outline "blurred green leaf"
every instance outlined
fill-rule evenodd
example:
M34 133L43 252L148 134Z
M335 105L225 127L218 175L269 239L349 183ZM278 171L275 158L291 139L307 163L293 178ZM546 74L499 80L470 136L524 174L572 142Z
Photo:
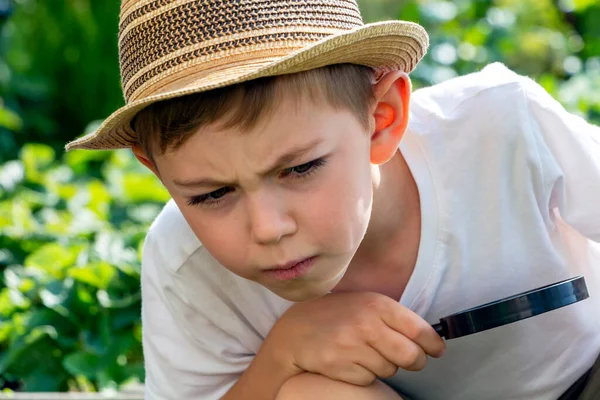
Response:
M65 356L63 363L65 369L73 375L82 375L89 379L93 379L99 367L99 357L95 355L88 353L80 352L76 352Z
M25 266L29 268L34 268L47 273L58 279L64 279L68 267L73 266L81 249L81 246L65 247L57 243L48 243L37 250L25 259Z
M22 160L25 170L26 179L31 182L40 183L42 182L41 175L51 164L55 158L55 152L51 147L39 144L26 144L21 150L20 159Z
M90 197L89 208L98 215L101 219L108 219L109 212L109 208L112 198L110 194L104 185L99 181L93 181L88 184L87 188L89 192Z
M94 168L94 166L99 166L103 162L109 159L112 154L108 151L89 151L77 150L65 154L65 162L75 173L84 174L89 173L90 169Z
M66 301L72 289L73 283L71 279L64 279L62 280L53 280L49 282L40 290L39 295L43 305L49 309L68 319L72 318L71 314L67 308Z
M170 196L164 187L154 175L148 174L143 175L138 173L127 173L123 178L122 187L123 185L125 196L125 200L129 203L154 202L159 202L163 203L169 200Z
M0 317L7 317L14 313L19 306L13 302L10 296L11 289L7 288L0 289ZM10 325L0 323L4 330L5 331L10 329ZM4 341L0 337L0 342Z
M574 9L575 10L579 12L585 11L588 7L595 6L599 5L597 0L569 0L567 1L572 2Z
M56 330L50 326L43 326L35 328L23 336L18 337L16 341L11 346L8 351L0 355L0 375L12 364L18 362L19 357L24 353L38 341L47 336L51 338L56 338Z
M39 229L39 225L35 219L30 209L27 204L19 203L9 200L7 201L0 202L0 229L2 229L6 232L16 236L21 237L30 232L35 232Z
M23 127L23 122L19 115L1 106L0 103L0 127L3 127L12 131L20 131Z
M116 271L115 267L105 262L97 262L84 267L72 268L69 270L68 274L78 281L85 283L100 289L106 289L114 276Z

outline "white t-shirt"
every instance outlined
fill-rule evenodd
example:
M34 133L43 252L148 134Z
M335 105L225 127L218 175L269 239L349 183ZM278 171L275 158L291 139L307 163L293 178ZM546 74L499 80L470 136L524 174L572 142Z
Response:
M561 309L506 326L447 342L448 350L443 359L431 360L422 372L400 372L387 382L413 398L430 400L509 399L556 399L590 367L600 352L600 245L600 173L600 130L566 111L532 80L516 75L500 64L493 64L479 72L414 92L409 129L400 147L416 180L421 200L422 228L417 264L400 302L434 324L440 318L468 308L579 275L585 275L591 298ZM176 205L171 200L158 217L147 235L142 262L142 312L147 400L218 399L226 392L252 361L272 326L291 304L256 283L239 278L218 264L193 234Z

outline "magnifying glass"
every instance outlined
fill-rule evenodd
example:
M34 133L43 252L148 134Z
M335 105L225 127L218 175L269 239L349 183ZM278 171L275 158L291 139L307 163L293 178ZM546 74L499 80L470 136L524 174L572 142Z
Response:
M440 336L447 339L452 339L484 331L522 320L554 310L580 301L589 297L584 277L577 277L525 292L473 308L442 318L438 324L432 325Z

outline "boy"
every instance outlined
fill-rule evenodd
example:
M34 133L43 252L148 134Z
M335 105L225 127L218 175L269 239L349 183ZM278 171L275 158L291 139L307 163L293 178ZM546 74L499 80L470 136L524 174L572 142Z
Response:
M591 369L600 351L599 280L600 228L600 149L598 129L565 111L536 84L497 65L416 93L412 101L409 75L427 49L427 34L416 24L399 21L363 25L354 0L274 1L125 0L122 5L120 43L123 86L128 105L110 116L98 131L68 145L68 149L106 149L131 147L137 158L160 178L173 197L153 225L146 239L142 270L143 317L147 399L398 399L400 395L417 399L551 399L589 395L599 376ZM587 301L514 324L444 343L429 325L451 313L577 275L585 275L591 296Z

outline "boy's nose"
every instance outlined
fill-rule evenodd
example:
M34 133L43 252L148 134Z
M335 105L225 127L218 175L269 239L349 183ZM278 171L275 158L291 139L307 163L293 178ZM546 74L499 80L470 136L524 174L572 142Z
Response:
M248 207L251 235L253 240L257 243L265 245L277 243L285 236L295 233L297 227L294 219L290 216L285 202L277 195L260 194L252 197L248 201Z

